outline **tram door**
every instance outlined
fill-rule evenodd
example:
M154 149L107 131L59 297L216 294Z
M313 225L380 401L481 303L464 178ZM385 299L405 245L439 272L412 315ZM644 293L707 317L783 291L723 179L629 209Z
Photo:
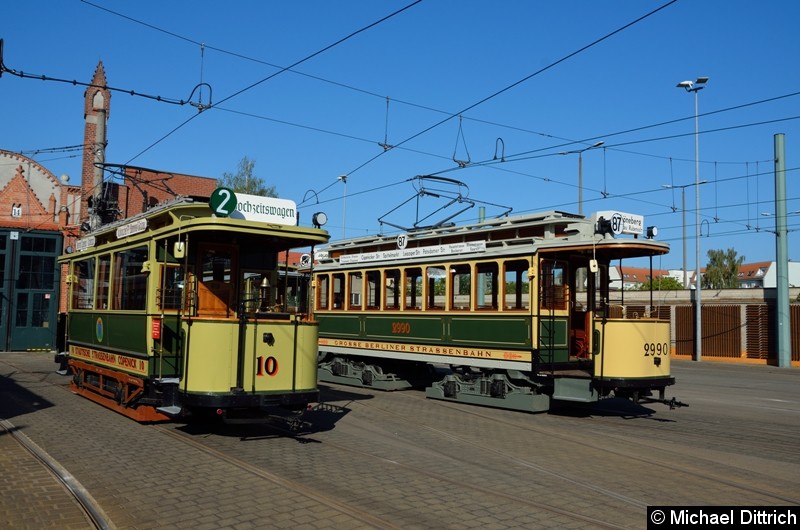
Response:
M591 330L591 303L593 299L592 292L594 288L594 274L590 272L587 261L582 258L572 262L571 271L571 276L573 280L572 297L570 301L570 356L582 359L589 358Z
M229 245L210 244L201 246L198 258L198 265L197 292L198 298L197 317L229 317L235 314L236 273L237 269L237 254L234 247Z
M540 262L540 294L539 298L540 326L539 344L542 361L558 363L590 358L591 322L591 293L594 288L594 276L588 269L588 260L576 256L552 255L543 257Z

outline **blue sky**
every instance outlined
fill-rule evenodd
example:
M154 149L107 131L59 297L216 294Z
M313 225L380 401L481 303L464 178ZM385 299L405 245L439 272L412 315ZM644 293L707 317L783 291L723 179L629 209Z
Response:
M391 225L407 226L441 206L432 196L414 200L418 175L435 175L458 181L462 186L426 183L426 190L459 193L486 207L488 217L513 207L512 214L551 210L578 211L578 154L559 155L605 142L583 153L583 213L613 209L644 215L646 224L659 226L659 239L669 242L673 251L654 266L679 269L682 263L681 191L662 187L686 185L689 268L694 268L695 96L676 87L677 82L709 76L707 87L699 93L699 146L703 261L708 250L734 248L750 262L773 260L775 255L774 218L761 215L774 212L774 134L785 133L788 212L800 212L800 74L793 59L800 51L800 3L792 0L708 0L486 1L462 0L239 2L184 1L35 0L9 3L3 9L4 64L12 71L89 82L99 59L104 62L109 86L184 101L201 82L210 85L212 108L200 113L191 105L174 105L118 92L112 93L106 161L216 178L235 170L242 156L256 160L256 175L300 206L301 224L309 225L314 211L326 210L333 239L398 230ZM0 148L27 153L57 175L80 176L78 151L49 152L83 142L83 86L22 78L5 73L0 80ZM789 258L800 261L800 215L789 216ZM193 101L208 103L209 88L194 91ZM466 222L478 217L477 206L455 218ZM308 58L290 71L280 70Z

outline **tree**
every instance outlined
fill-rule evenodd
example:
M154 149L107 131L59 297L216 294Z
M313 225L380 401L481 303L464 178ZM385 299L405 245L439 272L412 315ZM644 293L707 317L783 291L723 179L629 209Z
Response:
M643 283L639 286L638 290L649 291L652 285L652 290L678 290L683 289L683 284L674 277L666 276L658 277Z
M245 156L239 161L237 172L233 173L225 172L222 178L217 180L217 186L231 189L235 192L266 197L278 197L275 186L266 186L264 180L254 175L254 169L256 161Z
M709 250L708 255L709 261L706 267L706 271L702 276L702 287L714 289L731 288L738 288L738 276L739 266L744 262L745 256L737 256L737 252L731 247L726 251L718 250Z

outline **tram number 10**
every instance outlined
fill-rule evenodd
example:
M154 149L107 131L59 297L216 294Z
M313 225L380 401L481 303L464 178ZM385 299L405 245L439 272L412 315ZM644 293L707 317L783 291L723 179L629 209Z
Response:
M257 356L257 376L273 376L277 373L278 369L278 362L276 358L272 356L267 357Z
M665 343L644 343L644 356L665 356L669 355L670 351L669 344Z

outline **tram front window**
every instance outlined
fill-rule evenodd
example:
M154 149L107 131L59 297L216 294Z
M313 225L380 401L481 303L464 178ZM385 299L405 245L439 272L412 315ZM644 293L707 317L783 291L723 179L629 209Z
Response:
M175 265L167 265L161 267L162 275L162 281L160 285L160 295L158 298L160 309L169 310L180 310L182 304L184 288L184 277L182 269Z
M199 253L198 303L198 316L231 316L234 312L233 304L235 270L236 266L235 254L233 248L220 245L204 247Z

